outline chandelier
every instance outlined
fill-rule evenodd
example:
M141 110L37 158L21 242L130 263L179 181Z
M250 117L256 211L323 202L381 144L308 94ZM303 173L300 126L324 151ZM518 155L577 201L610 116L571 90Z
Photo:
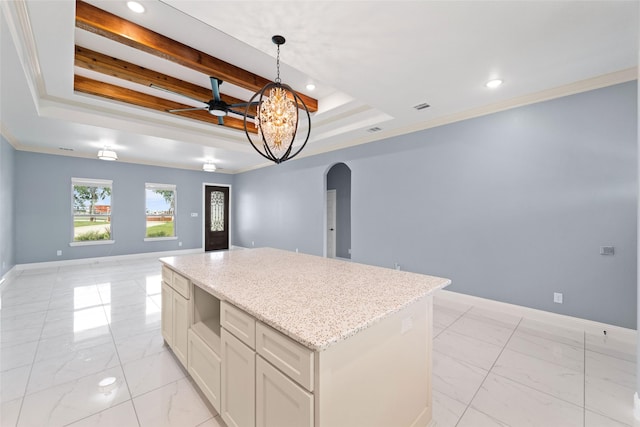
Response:
M294 157L300 153L309 139L311 128L311 121L309 112L305 103L295 91L288 85L282 83L280 77L280 46L286 42L285 38L279 35L272 36L272 42L277 45L277 76L275 81L267 84L259 91L254 94L247 105L244 117L244 129L250 143L260 155L278 164ZM307 120L306 137L297 150L293 147L298 129L300 108L306 113ZM247 118L253 118L259 141L254 141L248 130ZM256 105L256 113L255 117L248 113L252 105Z

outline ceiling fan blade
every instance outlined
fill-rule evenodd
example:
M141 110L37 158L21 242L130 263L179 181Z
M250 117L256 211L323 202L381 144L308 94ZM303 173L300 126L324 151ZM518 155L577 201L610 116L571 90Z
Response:
M218 79L214 77L210 77L212 89L214 100L219 101L220 101L219 83Z
M246 113L238 111L229 109L228 112L228 113L232 113L239 116L244 117ZM247 117L251 119L255 119L255 116L250 114L246 114L246 118Z
M148 85L152 88L164 91L165 92L184 97L195 101L201 103L205 103L207 102L192 97L190 96L179 93L154 84L153 84Z
M195 107L193 108L174 109L168 110L167 111L172 113L175 112L191 111L202 110L208 110L208 107Z

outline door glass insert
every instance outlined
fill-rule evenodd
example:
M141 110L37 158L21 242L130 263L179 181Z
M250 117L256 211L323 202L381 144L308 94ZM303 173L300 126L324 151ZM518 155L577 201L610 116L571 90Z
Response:
M224 193L220 191L212 191L211 194L210 206L211 208L211 231L224 231L224 207L225 203L224 198Z

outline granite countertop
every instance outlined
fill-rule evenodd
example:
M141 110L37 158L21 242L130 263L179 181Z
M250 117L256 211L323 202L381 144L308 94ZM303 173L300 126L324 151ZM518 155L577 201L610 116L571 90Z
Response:
M266 324L276 329L312 350L321 351L438 290L451 283L448 279L373 266L268 248L216 252L161 258L161 262L191 279L193 283L211 294L236 306Z

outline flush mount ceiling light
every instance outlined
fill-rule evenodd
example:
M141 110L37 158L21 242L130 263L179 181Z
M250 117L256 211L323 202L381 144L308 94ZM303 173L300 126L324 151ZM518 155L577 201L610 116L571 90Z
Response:
M145 10L145 8L139 3L135 1L128 1L127 3L127 7L132 11L136 13L143 13Z
M101 160L114 161L118 159L117 155L115 151L109 149L109 147L105 147L103 150L99 150L98 153L97 157Z
M272 42L277 45L277 76L275 81L267 84L250 99L249 104L254 104L254 98L257 102L257 113L254 119L254 124L258 131L259 141L253 141L247 127L247 119L252 117L249 114L249 105L247 105L244 117L244 129L249 142L260 155L278 164L294 157L300 153L309 139L311 128L311 122L309 110L304 102L296 92L288 85L281 83L280 74L280 46L286 42L285 38L279 35L272 36ZM294 153L293 146L298 129L299 109L303 109L307 117L306 137L298 149Z
M314 85L316 84L310 83L306 85L307 90L311 90L309 91L315 90L316 86Z
M492 89L499 87L501 84L502 86L503 81L499 79L493 79L495 80L491 80L486 83L485 86Z
M213 172L217 169L214 163L210 161L207 161L207 162L203 164L203 171L209 172Z

